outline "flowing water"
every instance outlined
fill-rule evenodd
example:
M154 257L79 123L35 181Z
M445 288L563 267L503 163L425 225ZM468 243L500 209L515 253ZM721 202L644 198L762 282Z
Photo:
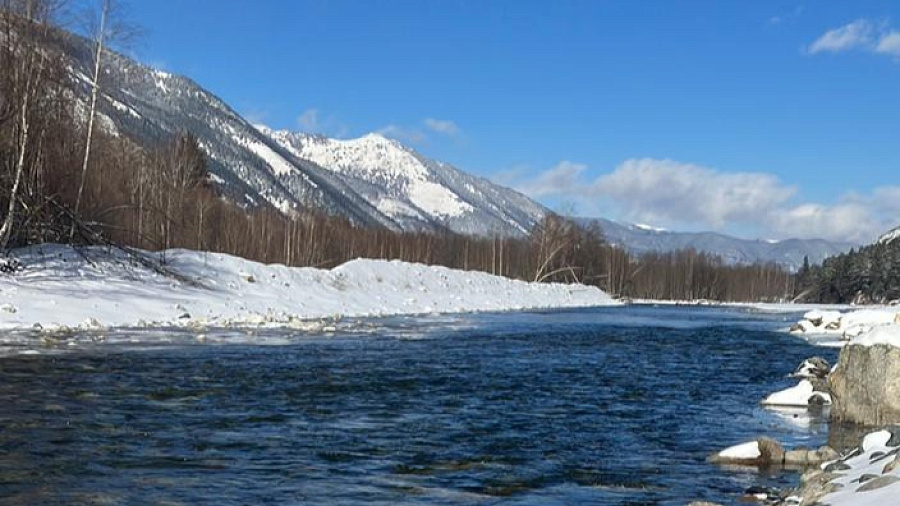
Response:
M816 446L824 442L828 429L819 417L761 410L756 403L769 392L792 384L785 376L803 359L816 353L834 361L836 351L812 347L778 331L797 315L765 315L736 309L637 307L535 313L420 317L344 322L324 333L302 334L280 330L208 332L203 342L187 331L138 331L76 336L50 343L26 335L8 340L0 364L0 498L3 504L336 504L682 505L697 498L731 504L750 485L790 486L797 475L715 467L704 460L716 450L766 434L792 445Z

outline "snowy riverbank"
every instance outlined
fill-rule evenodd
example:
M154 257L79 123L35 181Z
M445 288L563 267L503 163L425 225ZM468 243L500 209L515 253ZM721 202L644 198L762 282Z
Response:
M12 275L0 275L0 329L34 329L48 331L68 328L93 329L116 327L169 326L303 326L304 320L413 314L473 312L614 305L619 303L597 288L577 285L527 283L478 272L468 272L396 261L354 260L331 270L265 265L228 255L175 249L165 253L165 267L183 279L165 276L128 258L127 254L89 247L83 256L70 247L52 245L15 251L25 268Z

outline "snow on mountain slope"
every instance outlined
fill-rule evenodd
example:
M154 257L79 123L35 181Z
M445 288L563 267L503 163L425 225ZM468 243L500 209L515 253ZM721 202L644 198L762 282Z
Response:
M211 178L223 191L241 205L254 207L268 203L286 213L313 210L344 216L360 225L380 225L399 231L399 226L361 197L340 178L310 162L298 159L256 129L223 101L188 78L156 70L114 52L105 52L97 116L104 130L115 135L125 135L141 146L152 148L180 131L194 134L208 157ZM61 55L72 77L72 89L79 104L79 114L86 115L90 92L90 75L93 71L90 42L71 34L60 31L48 45L48 50Z
M510 235L527 233L547 212L545 208L519 193L465 173L448 164L429 159L399 142L374 133L357 139L341 140L287 131L274 131L263 126L256 126L286 150L298 158L311 161L341 177L373 206L406 228L447 228L460 233L488 235L495 233Z
M900 227L897 227L881 236L876 242L878 244L889 244L896 240L900 235Z
M674 232L641 225L631 225L619 223L610 220L592 219L578 219L582 223L595 223L601 227L608 242L620 246L637 255L653 252L667 252L691 248L720 257L728 264L743 265L761 262L773 262L795 271L802 266L804 257L808 257L811 264L819 264L827 257L848 251L855 245L847 243L835 243L818 239L803 240L799 239L788 239L780 241L754 240L741 239L713 232Z

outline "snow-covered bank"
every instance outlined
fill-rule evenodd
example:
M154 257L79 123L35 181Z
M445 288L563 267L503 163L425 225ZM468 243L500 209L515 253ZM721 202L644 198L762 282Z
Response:
M614 305L619 303L597 288L578 285L528 283L477 272L468 272L396 261L354 260L331 270L265 265L228 255L174 249L165 253L166 267L184 278L181 282L130 260L127 255L98 248L86 250L87 259L70 247L52 245L14 252L26 268L12 275L0 275L0 329L102 328L156 325L177 326L292 325L304 320L335 317L360 317L409 314L520 310L525 309Z
M803 337L812 343L829 346L841 346L848 343L858 342L865 335L871 332L893 324L900 323L900 307L890 306L888 307L875 307L844 312L832 310L813 310L808 312L791 328L791 332Z
M831 506L881 506L897 504L900 500L900 445L900 440L889 431L872 432L864 438L858 449L843 458L823 464L820 470L811 471L803 476L803 484L791 504L827 504Z

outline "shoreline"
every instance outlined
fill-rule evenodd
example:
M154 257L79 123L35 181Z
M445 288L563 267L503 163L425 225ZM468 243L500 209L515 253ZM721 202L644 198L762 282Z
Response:
M799 385L769 395L761 404L766 408L770 399L788 399L795 404L805 404L807 412L816 405L815 396L822 396L811 385L803 386L811 380L824 385L829 407L834 394L837 407L832 407L828 421L830 439L836 427L844 427L863 434L853 448L840 454L831 448L785 450L780 454L782 465L786 454L813 455L829 455L817 461L810 461L797 486L776 497L765 497L769 504L792 506L827 504L834 506L877 506L895 503L900 495L900 421L896 416L892 381L894 368L900 366L900 306L869 306L846 312L828 311L817 308L807 312L787 333L817 347L842 347L838 361L833 367L807 359L791 377L801 378ZM763 436L756 444L746 443L725 449L713 455L712 460L740 457L748 464L756 466L773 464L768 444ZM872 372L866 364L874 360L883 365ZM864 393L872 390L878 393L873 396ZM883 411L894 415L883 415Z
M454 270L443 267L384 260L354 260L330 270L259 263L224 254L173 249L162 253L137 252L152 258L165 255L165 268L178 278L161 274L122 252L98 248L85 248L79 252L68 246L46 245L15 251L25 268L0 277L0 330L47 333L135 328L306 328L319 322L353 318L513 311L614 306L624 305L596 287L519 281L480 272Z

